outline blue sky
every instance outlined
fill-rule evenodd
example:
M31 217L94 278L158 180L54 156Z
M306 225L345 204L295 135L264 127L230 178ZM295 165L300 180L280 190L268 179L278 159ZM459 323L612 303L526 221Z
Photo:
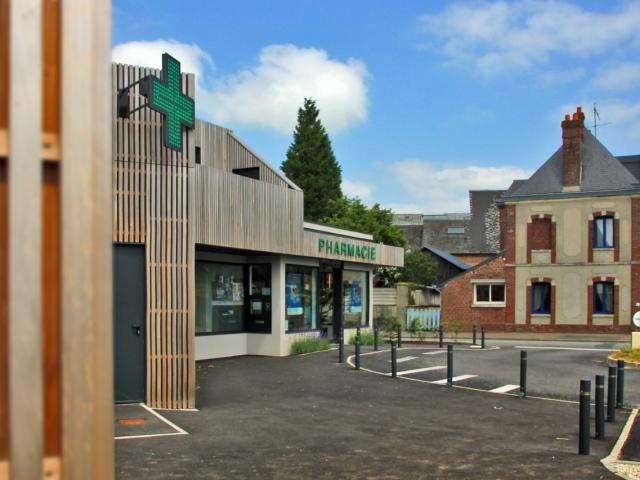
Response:
M429 213L468 211L467 189L506 188L513 179L529 175L561 145L560 121L579 104L587 111L588 124L596 101L603 125L597 136L614 155L640 154L640 1L604 2L532 1L471 1L467 2L363 0L283 1L165 1L115 0L113 6L113 57L118 61L159 67L161 52L168 51L182 61L183 69L195 72L198 78L197 116L228 127L273 165L280 166L291 140L297 109L306 95L316 99L342 169L345 192L402 212Z

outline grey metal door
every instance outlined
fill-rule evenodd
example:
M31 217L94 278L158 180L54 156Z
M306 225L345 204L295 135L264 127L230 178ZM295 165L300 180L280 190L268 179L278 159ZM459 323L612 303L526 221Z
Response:
M145 252L144 247L131 245L115 245L113 258L114 266L113 278L114 284L113 294L114 298L114 381L115 403L141 402L145 401L145 360L146 356L145 347Z

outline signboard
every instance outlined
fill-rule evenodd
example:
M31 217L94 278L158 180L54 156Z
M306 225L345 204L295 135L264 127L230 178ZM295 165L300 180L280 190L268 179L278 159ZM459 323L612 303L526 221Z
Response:
M287 273L286 292L286 299L287 315L303 315L302 294L302 275L294 273Z
M192 130L195 126L195 107L193 99L182 93L182 82L180 62L165 52L162 56L162 70L160 79L152 75L145 77L140 84L140 93L148 98L148 107L162 114L164 122L163 128L164 146L176 151L182 151L182 126Z
M640 310L633 315L633 322L636 327L640 328Z
M318 239L318 252L331 254L337 256L375 261L377 257L377 248L373 246L355 244L348 241L335 239L333 240L323 238Z

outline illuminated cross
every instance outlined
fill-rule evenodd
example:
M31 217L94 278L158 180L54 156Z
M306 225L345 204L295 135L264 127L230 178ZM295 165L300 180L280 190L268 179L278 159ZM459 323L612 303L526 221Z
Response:
M150 108L161 113L165 117L164 134L164 142L165 146L177 151L182 151L182 124L190 129L194 129L194 100L186 95L182 94L182 88L180 62L165 52L162 57L163 66L160 79L152 75L148 76L141 84L141 94L147 96Z

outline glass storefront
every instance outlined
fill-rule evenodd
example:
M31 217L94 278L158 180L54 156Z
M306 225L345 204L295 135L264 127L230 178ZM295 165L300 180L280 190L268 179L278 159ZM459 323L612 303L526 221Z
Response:
M318 297L317 286L318 269L313 267L308 267L291 265L287 265L286 270L285 293L286 297L285 326L285 331L289 332L309 330L318 328L317 315L318 317L317 301Z
M351 271L345 270L343 274L343 324L344 328L354 328L359 325L362 326L367 326L368 322L368 283L367 272Z
M196 334L244 333L242 332L271 333L271 265L243 265L196 261Z

